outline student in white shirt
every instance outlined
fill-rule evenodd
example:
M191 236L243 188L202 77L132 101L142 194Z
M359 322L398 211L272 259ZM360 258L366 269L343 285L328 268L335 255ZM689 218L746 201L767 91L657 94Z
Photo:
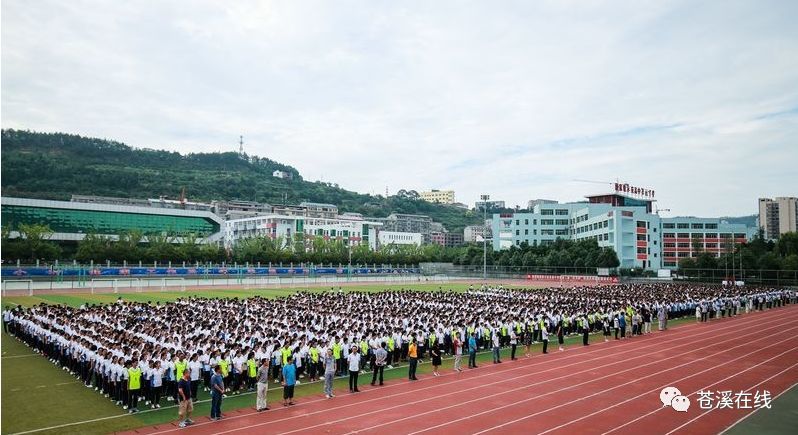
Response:
M360 364L361 356L359 352L359 348L357 346L353 346L351 351L347 357L348 364L349 370L349 384L350 392L353 393L359 392L357 387L358 383L358 376L360 368Z
M199 356L196 353L192 355L188 364L188 370L190 371L191 391L192 400L196 401L198 388L200 381L200 376L203 365L199 360Z
M160 400L162 395L163 379L165 370L161 366L161 362L158 360L154 360L153 366L150 370L152 397L153 398L151 408L153 409L160 408Z

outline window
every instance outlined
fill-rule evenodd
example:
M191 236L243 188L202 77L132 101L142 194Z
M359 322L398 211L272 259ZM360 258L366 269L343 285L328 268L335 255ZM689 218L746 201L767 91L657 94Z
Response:
M543 229L545 230L541 230L541 235L554 235L554 230L552 229Z
M675 236L675 234L673 233L663 233L663 238L674 238Z
M679 243L676 245L680 248L689 248L690 246L690 244L688 243Z
M715 223L707 223L705 226L706 229L717 229L717 224Z
M739 239L740 238L746 238L746 235L742 233L736 233L735 232L734 237Z
M552 209L542 209L541 211L541 215L554 215L554 210Z
M689 224L687 223L677 223L677 229L689 229Z
M568 215L568 210L566 209L557 209L555 214L559 216Z
M559 229L555 230L555 235L567 235L568 233L567 229Z
M717 243L707 243L706 246L706 248L717 248Z
M520 234L520 230L516 230L516 236L519 236Z
M554 223L554 219L541 219L541 225L553 225Z
M708 238L717 238L717 233L705 233L705 237Z
M665 262L664 265L666 267L676 267L676 263L674 262Z
M527 229L525 229L524 232L525 235L528 235L529 234L529 230Z
M646 248L637 248L637 253L640 254L646 254Z
M704 229L704 224L702 223L693 223L691 226L692 229Z
M689 238L689 233L678 233L677 237L680 238Z
M556 225L568 225L568 220L566 219L556 219L555 222Z
M692 239L703 239L704 237L703 233L692 233L691 236Z
M663 225L663 229L673 229L675 228L675 224L673 223L664 223Z
M524 222L525 225L529 225L529 219L525 219Z
M520 220L516 220L515 223L516 226L520 225Z
M689 257L689 253L687 252L679 252L678 254L678 258L685 258Z

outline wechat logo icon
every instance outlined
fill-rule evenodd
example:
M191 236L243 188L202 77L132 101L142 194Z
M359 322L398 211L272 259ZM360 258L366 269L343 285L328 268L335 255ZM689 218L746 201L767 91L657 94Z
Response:
M675 387L667 387L660 391L660 400L665 407L670 407L678 412L687 412L690 406L690 399L682 395L679 389Z

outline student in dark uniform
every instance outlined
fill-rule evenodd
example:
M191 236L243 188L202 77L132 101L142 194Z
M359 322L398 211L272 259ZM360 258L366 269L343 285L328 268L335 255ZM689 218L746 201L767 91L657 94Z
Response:
M548 340L549 333L546 325L544 324L541 328L541 337L543 345L543 346L542 350L543 354L547 354Z
M583 345L585 346L589 345L589 335L590 327L586 316L582 315L582 325L583 341Z

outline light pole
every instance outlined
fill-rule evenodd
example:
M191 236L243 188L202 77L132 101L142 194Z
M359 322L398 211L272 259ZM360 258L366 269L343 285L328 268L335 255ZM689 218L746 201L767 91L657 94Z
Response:
M486 250L487 220L487 201L489 200L490 196L486 194L481 194L480 198L483 204L483 266L483 281L486 281Z

